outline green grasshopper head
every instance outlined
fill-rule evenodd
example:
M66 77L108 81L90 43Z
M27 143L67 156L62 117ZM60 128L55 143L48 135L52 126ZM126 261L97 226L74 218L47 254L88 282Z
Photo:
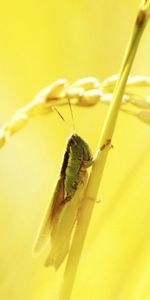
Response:
M91 165L93 161L93 157L90 149L88 145L79 135L75 134L73 134L70 138L70 142L72 145L72 143L76 144L77 151L78 153L81 152L83 153L83 164L87 167L91 166Z

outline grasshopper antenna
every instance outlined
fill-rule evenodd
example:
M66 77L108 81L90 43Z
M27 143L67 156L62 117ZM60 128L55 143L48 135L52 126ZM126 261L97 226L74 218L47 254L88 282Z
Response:
M52 108L60 117L65 123L66 121L62 115L59 111L55 106L52 106ZM67 125L69 125L69 128L70 126L67 122Z
M52 110L55 110L64 122L65 120L61 114L55 106L51 107L54 109Z
M73 126L73 131L76 132L75 125L74 117L72 108L70 100L70 98L68 98L68 102L71 114Z
M76 132L75 127L74 117L71 104L70 100L68 97L68 102L71 114L73 126L73 131ZM57 108L54 106L52 106L52 108L61 118L64 122L66 122L64 118Z

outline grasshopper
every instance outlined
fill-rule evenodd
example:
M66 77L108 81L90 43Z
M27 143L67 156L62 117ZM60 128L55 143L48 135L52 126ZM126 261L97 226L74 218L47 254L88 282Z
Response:
M46 244L50 243L50 251L48 256L45 262L45 266L53 266L57 270L61 264L64 260L69 251L73 229L78 219L79 210L82 205L84 191L88 180L88 175L87 168L91 166L93 162L93 158L90 150L87 144L80 136L76 134L72 134L68 139L59 178L55 188L53 196L49 203L47 208L42 222L37 235L34 245L33 250L35 254L39 254Z

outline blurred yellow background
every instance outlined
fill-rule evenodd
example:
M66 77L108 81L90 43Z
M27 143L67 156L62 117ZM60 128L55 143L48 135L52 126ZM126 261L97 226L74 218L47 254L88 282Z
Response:
M39 90L48 85L53 81L60 78L66 78L71 82L83 77L94 76L101 80L110 75L118 72L124 52L135 18L139 4L138 0L106 1L102 0L50 1L15 1L1 2L0 19L0 37L1 41L0 54L0 96L1 102L0 119L1 125L20 107L29 102ZM76 282L72 296L72 300L82 299L91 300L146 300L150 299L150 187L150 162L149 145L150 127L130 116L120 113L113 141L114 148L110 153L102 183L100 196L101 204L96 204L91 224L81 260ZM66 140L72 130L55 113L47 116L34 119L21 131L13 137L0 153L0 233L1 237L0 256L0 299L7 300L56 300L63 275L64 264L56 274L51 268L47 269L43 267L46 252L36 259L32 257L31 251L37 228L40 222L47 202L57 180ZM98 138L106 113L107 108L99 104L91 108L73 108L77 132L89 143L94 153ZM150 76L149 60L150 46L150 23L146 29L131 74L141 74ZM71 122L69 109L66 107L61 109L62 114L68 123Z

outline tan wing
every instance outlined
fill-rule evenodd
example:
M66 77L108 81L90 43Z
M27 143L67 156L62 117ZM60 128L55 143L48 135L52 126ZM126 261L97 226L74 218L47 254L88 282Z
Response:
M60 177L57 183L53 197L50 201L46 210L42 221L37 234L33 247L33 253L36 255L38 255L45 247L50 238L52 223L54 217L62 203L64 199L64 181L63 177Z
M70 243L73 231L74 226L77 220L78 213L80 208L82 204L84 192L87 182L87 172L84 172L86 173L82 176L82 180L79 185L71 200L67 202L66 202L64 206L61 206L61 208L59 212L59 218L55 217L51 234L51 246L50 251L45 263L45 266L53 266L57 270L65 258L68 253L70 247Z

